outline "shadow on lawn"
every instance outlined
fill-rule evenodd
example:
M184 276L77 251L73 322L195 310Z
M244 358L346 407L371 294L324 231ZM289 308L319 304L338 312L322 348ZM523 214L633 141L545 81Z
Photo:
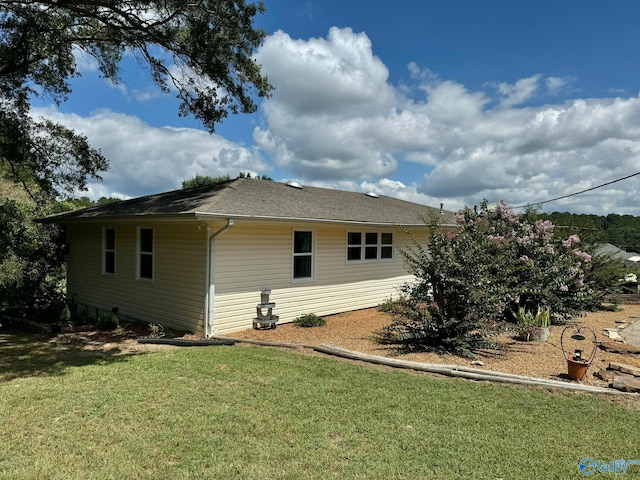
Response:
M59 338L46 335L14 331L5 331L0 329L0 383L23 377L63 375L69 367L81 366L93 364L103 364L124 361L133 354L125 352L116 346L108 349L96 349L87 344L79 343L64 342Z

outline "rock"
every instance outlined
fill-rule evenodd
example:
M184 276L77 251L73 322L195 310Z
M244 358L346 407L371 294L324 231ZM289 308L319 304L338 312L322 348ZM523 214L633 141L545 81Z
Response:
M616 370L621 372L625 374L631 375L636 377L640 377L640 367L633 366L615 362L610 362L608 369L611 370Z
M631 354L640 354L640 348L630 344L623 344L612 342L603 342L598 346L603 350L612 352L616 353Z
M640 393L640 379L629 375L623 374L621 375L616 375L613 379L611 386L613 388L625 392Z
M483 362L479 360L475 360L470 363L473 365L479 366L483 366L485 365L484 362Z
M603 369L599 369L595 371L594 371L593 375L598 378L609 383L611 383L614 377L618 375L617 372L609 370Z
M610 338L615 341L620 341L620 342L624 341L623 337L619 334L618 330L614 328L605 328L604 330L609 338Z

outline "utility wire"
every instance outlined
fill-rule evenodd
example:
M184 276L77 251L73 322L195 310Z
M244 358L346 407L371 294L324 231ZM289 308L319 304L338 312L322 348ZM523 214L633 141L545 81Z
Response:
M532 205L541 205L552 202L562 199L578 195L601 188L602 187L609 185L631 178L635 176L640 175L640 171L632 174L609 182L593 187L577 192L540 202L534 202L519 206L511 207L513 209L520 208L524 208L528 207Z

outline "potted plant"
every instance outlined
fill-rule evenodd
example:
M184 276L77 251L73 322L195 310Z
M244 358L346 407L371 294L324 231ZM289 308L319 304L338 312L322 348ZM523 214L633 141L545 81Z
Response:
M517 312L512 312L518 323L518 339L526 341L537 341L546 342L550 334L550 325L551 317L549 308L544 309L538 308L535 314L531 311L527 311L524 307L520 307Z

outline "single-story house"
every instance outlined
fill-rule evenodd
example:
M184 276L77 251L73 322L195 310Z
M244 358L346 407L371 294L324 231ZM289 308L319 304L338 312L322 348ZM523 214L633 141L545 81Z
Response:
M405 227L425 237L427 230L421 218L439 214L450 225L453 220L450 212L385 196L304 186L295 182L283 183L264 180L240 178L211 186L172 191L46 217L43 221L65 225L68 246L67 295L79 306L91 312L113 312L142 321L191 331L206 337L251 328L263 290L270 289L269 302L275 303L274 313L283 323L304 314L326 315L375 306L398 293L398 286L414 279L406 270L400 250L411 244Z

